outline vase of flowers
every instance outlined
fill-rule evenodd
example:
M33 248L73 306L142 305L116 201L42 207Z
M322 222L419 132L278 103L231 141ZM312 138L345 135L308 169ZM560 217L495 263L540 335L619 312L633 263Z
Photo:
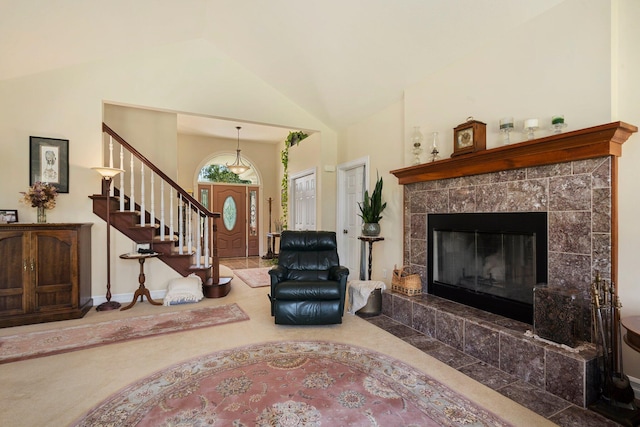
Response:
M23 196L21 202L32 207L37 207L37 223L46 223L46 210L55 208L56 203L56 198L58 194L56 187L48 183L36 182L25 192L20 192Z

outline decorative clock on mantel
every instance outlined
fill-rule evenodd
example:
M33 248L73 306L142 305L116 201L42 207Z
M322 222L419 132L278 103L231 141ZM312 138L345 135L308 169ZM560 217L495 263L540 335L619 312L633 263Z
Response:
M451 157L472 153L486 149L486 124L482 122L473 119L473 117L469 117L466 122L461 124L454 128L454 148Z

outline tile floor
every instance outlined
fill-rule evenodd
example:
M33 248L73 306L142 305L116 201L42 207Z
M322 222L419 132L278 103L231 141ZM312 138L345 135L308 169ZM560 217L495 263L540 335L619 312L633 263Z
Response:
M521 381L514 377L439 341L423 334L384 315L378 316L361 316L371 323L409 343L419 349L481 383L495 390L514 401L541 415L560 426L573 427L596 427L619 426L619 424L607 419L592 411L579 407L553 395ZM265 260L259 257L248 258L223 258L220 262L232 269L255 268L273 265L272 260Z

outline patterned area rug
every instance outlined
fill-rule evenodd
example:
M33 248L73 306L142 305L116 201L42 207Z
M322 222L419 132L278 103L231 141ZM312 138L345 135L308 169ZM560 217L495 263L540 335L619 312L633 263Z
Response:
M74 424L80 426L311 426L508 426L505 421L412 367L400 361L370 350L344 344L324 342L282 342L258 344L215 353L178 364L132 384L99 405Z
M270 285L270 277L268 271L273 267L262 267L264 268L242 269L232 271L245 283L249 286L253 288L268 286Z
M227 305L180 311L162 313L63 328L47 331L34 332L10 336L0 337L0 363L5 363L72 351L145 337L218 325L250 319L236 303Z

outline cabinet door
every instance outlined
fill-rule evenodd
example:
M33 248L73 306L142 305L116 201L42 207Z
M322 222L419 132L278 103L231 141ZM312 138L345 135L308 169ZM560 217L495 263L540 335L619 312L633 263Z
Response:
M38 312L76 308L78 299L78 275L77 232L73 230L50 230L46 231L35 231L31 233L31 255L34 261L35 267L33 274L33 284L35 291L35 311Z
M29 310L30 293L28 284L31 272L31 267L28 261L28 239L24 238L24 231L4 231L0 233L0 262L2 267L0 269L0 316L22 314Z

